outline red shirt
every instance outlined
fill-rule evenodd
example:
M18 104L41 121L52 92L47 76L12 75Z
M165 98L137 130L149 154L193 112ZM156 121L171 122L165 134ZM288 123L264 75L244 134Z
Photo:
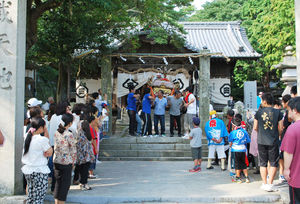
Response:
M98 136L97 131L93 128L90 126L90 131L92 139L97 141L96 144L97 142L97 147L98 145L98 138L97 140ZM96 149L94 148L98 148L93 146L95 145L92 145L93 149L93 152L95 156L96 154Z
M293 157L290 168L290 178L289 185L295 188L300 188L300 130L299 132L300 126L300 120L299 120L289 126L286 132L281 145L281 151L283 151L293 155Z

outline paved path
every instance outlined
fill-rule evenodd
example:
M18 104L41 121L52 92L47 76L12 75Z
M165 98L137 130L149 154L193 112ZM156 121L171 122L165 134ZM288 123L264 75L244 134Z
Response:
M245 183L240 184L232 183L228 171L222 172L219 166L212 170L206 170L204 162L202 166L203 170L198 173L189 173L188 170L192 165L192 161L176 162L162 162L140 161L112 161L108 162L103 162L97 165L96 173L100 178L88 181L93 190L89 191L80 191L78 186L72 186L68 196L68 202L87 203L110 203L133 202L150 202L155 203L159 202L180 203L187 203L191 202L204 203L213 202L217 203L224 202L234 203L255 202L261 202L280 203L280 192L268 193L260 189L261 182L259 176L255 175L251 173L249 178L253 181L249 184ZM49 194L47 198L52 198Z

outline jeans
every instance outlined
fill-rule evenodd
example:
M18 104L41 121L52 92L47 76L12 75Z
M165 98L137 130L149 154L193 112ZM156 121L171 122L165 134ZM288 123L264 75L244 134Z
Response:
M51 157L49 157L48 162L48 166L51 172L49 173L49 177L53 178L52 179L51 187L51 191L54 191L56 180L56 179L54 175L54 168L53 159L54 151L53 152L53 153ZM52 148L54 150L54 147L53 145Z
M170 115L170 130L171 136L174 135L174 131L175 119L177 124L178 130L178 135L181 135L181 115L178 116Z
M140 134L142 133L141 129L142 123L142 121L138 113L136 113L136 117L137 127L137 133Z
M158 122L160 122L161 130L161 134L165 134L165 115L154 115L154 122L155 134L158 135L159 133L158 126Z
M129 133L130 135L134 135L135 130L136 126L136 111L132 110L128 110L129 120Z
M144 123L143 126L142 134L145 135L152 135L152 123L151 116L150 112L149 114L142 112L142 115L141 116Z

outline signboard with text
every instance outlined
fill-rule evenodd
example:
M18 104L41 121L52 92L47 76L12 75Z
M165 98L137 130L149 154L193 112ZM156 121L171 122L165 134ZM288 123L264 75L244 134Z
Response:
M246 109L253 110L257 109L257 82L255 81L247 81L245 82L244 83L244 101L245 107Z

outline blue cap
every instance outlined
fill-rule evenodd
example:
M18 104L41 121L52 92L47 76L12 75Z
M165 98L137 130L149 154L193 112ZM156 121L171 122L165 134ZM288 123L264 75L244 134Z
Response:
M193 119L192 119L194 124L198 126L200 123L200 119L197 117L193 117Z

